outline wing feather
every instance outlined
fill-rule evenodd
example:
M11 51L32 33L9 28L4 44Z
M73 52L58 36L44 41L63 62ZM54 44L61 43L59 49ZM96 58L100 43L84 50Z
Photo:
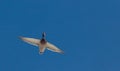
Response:
M47 42L46 46L48 50L50 50L54 52L63 53L65 53L63 51L58 48L54 45L48 42Z
M40 40L39 39L31 38L24 37L20 37L20 39L32 45L37 46L39 45Z

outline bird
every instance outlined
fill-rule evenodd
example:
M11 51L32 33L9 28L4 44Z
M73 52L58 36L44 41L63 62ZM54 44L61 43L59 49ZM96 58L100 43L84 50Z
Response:
M32 45L39 47L39 53L42 54L44 53L45 49L47 49L51 51L63 54L64 52L56 46L52 44L45 39L46 35L46 33L44 31L42 34L42 38L40 39L32 38L20 36L18 37L25 42L26 42Z

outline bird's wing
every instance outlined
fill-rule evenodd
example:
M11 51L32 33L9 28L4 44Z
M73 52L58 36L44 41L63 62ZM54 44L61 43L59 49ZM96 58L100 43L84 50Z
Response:
M32 45L38 46L40 42L40 40L39 39L31 38L23 37L21 37L19 38L26 42Z
M63 51L58 48L54 45L48 42L46 44L47 49L53 51L53 52L64 53Z

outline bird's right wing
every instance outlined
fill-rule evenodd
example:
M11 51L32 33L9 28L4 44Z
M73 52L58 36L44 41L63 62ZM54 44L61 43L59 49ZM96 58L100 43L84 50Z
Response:
M48 50L50 50L54 52L63 53L61 54L65 53L54 45L48 42L47 42L46 46Z
M38 46L40 42L40 40L39 39L31 38L23 37L21 37L19 38L26 42L32 45Z

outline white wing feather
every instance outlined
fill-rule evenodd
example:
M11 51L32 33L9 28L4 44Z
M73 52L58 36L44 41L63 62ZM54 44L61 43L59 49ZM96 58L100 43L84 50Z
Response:
M48 42L47 42L46 46L48 50L50 50L54 52L63 53L65 53L63 51L58 48L54 45Z
M39 45L40 41L39 39L31 38L23 37L21 37L19 38L26 42L32 45L37 46Z

